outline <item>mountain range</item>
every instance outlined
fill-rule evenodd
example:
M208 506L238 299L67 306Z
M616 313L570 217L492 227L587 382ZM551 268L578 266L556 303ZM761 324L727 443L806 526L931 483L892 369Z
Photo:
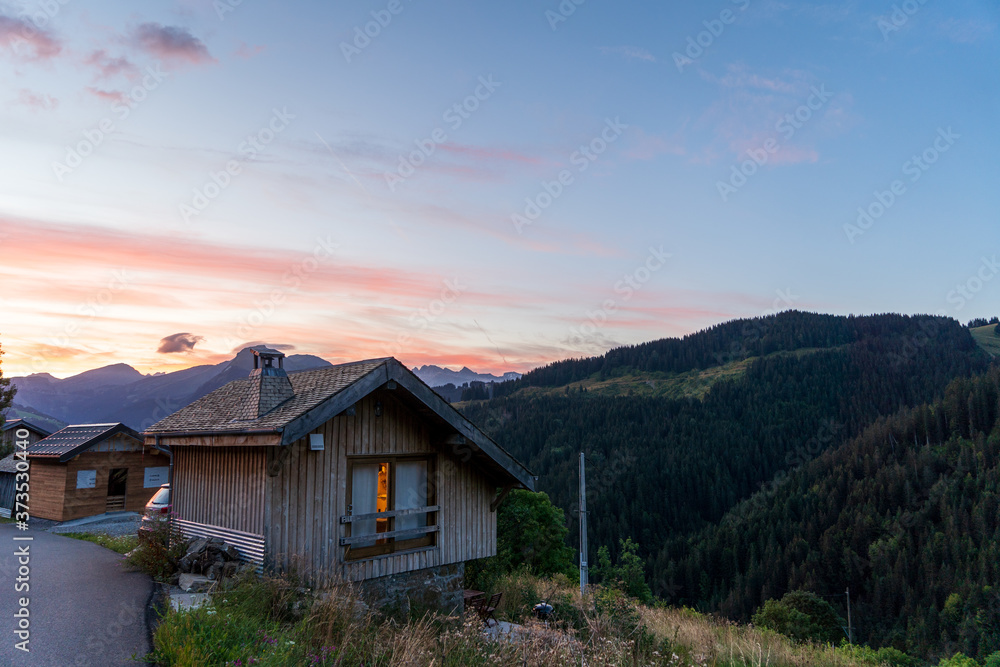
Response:
M120 422L141 431L170 414L233 380L247 376L253 367L253 353L248 347L228 361L213 365L201 365L174 372L146 376L127 364L119 363L88 371L61 380L45 372L11 379L17 388L14 403L7 413L8 418L24 418L53 431L71 423L93 423ZM473 381L496 381L520 377L515 372L499 376L477 373L467 368L457 371L426 364L413 371L431 387L452 383L461 384ZM284 359L285 370L291 373L332 365L328 361L313 355L290 355Z

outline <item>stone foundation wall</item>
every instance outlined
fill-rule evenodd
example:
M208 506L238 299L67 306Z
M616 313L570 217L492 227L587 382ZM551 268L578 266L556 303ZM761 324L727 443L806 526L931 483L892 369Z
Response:
M461 614L463 610L464 563L457 563L390 575L361 582L361 590L366 602L373 608L389 615L399 617L408 617L411 613L419 615L427 611L438 612L446 615Z

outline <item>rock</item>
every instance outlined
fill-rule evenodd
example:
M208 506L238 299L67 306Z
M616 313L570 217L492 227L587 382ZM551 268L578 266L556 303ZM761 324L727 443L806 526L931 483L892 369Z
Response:
M178 587L185 592L206 592L212 588L212 582L206 577L201 575L185 574L181 574L178 581Z
M188 545L186 552L186 557L203 551L206 547L209 541L204 538L198 538L191 541Z

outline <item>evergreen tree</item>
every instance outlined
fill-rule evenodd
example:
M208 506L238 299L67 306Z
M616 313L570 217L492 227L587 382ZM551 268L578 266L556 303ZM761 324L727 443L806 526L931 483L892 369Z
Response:
M7 408L9 408L16 392L16 387L12 385L10 379L3 376L2 363L2 356L4 353L0 345L0 427L4 422L4 414Z

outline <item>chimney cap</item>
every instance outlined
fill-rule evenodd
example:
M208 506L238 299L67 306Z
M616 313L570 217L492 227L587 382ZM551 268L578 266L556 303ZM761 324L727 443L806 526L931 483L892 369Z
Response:
M254 369L251 373L251 376L262 374L265 375L284 375L283 365L283 361L285 357L284 353L277 350L260 345L250 348L254 355ZM277 367L275 367L274 361L277 361Z
M285 357L284 353L276 349L270 348L264 345L259 345L250 348L256 356Z

